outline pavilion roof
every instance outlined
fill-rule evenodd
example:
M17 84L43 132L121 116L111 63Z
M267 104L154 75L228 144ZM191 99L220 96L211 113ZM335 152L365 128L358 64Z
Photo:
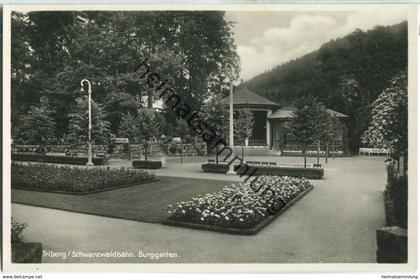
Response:
M293 106L287 106L280 108L273 112L268 118L271 119L288 119L292 117L293 110L294 110ZM329 109L327 109L327 112L332 116L334 116L338 118L348 118L348 116L339 112Z
M255 107L278 108L281 106L280 105L267 99L248 89L244 87L236 88L238 89L233 92L233 105L235 106L248 107L252 108ZM227 104L229 104L229 96L226 97L222 99L222 103Z

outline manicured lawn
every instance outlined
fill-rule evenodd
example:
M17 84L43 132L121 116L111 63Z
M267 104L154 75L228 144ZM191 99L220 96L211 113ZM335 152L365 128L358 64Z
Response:
M82 196L76 196L67 194L49 193L12 189L12 202L43 207L53 208L96 215L148 222L160 222L167 217L167 213L168 205L181 201L188 200L194 196L202 195L219 190L224 186L233 182L199 179L172 177L158 177L159 181L105 192L90 194Z

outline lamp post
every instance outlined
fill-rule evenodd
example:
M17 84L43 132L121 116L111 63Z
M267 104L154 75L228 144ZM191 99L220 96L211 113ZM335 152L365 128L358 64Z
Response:
M91 84L89 80L87 79L83 79L81 82L81 91L84 92L84 82L87 82L88 84L88 115L89 119L88 130L88 161L86 164L86 166L94 166L93 162L92 161L92 151L91 132L92 128L91 119L91 92L92 94Z
M233 115L233 83L231 80L230 87L229 106L229 144L232 151L232 156L234 156L234 133L233 128L234 130ZM233 161L230 165L229 163L229 169L227 173L227 174L232 175L236 175L236 173L234 170L234 163Z

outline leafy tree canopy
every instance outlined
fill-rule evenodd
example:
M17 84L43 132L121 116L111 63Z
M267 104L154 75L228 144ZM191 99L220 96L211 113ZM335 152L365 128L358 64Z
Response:
M225 21L224 12L214 11L148 11L136 12L76 11L72 12L51 11L47 12L31 12L26 14L12 13L12 126L19 125L19 115L26 114L30 106L37 104L40 96L48 96L59 112L52 116L57 124L57 136L62 137L68 129L70 109L68 105L81 96L80 89L80 80L87 77L92 83L93 99L104 108L112 133L116 134L123 116L127 111L134 115L138 107L143 106L150 107L151 103L158 98L141 70L135 71L141 63L146 60L151 73L157 73L193 110L198 110L211 95L223 95L229 86L227 77L238 78L239 60L231 29L233 23ZM166 122L175 124L175 119L170 109L164 106ZM224 66L228 64L233 66L233 72ZM148 100L145 105L144 99Z
M55 133L55 123L51 115L52 115L53 111L46 98L43 98L39 106L31 106L27 115L23 116L21 121L21 125L17 126L17 139L16 143L25 144L52 144L56 142Z
M384 148L390 150L393 158L397 158L407 152L408 142L408 105L407 82L407 71L405 70L396 75L392 80L391 86L383 91L372 105L372 119L368 128L365 132L362 137L363 142L377 148Z
M245 143L245 139L246 139L252 136L253 129L254 123L254 117L253 113L249 110L237 110L239 111L235 111L234 118L234 135L235 139L243 145Z

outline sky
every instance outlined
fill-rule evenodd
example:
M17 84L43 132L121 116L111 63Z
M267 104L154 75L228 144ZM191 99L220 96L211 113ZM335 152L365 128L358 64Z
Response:
M241 61L241 67L240 78L246 81L254 76L290 60L304 55L317 49L324 43L336 38L342 37L357 29L366 30L371 29L377 25L392 25L407 20L406 11L395 9L384 11L315 11L226 11L226 20L235 22L233 30L238 53Z

